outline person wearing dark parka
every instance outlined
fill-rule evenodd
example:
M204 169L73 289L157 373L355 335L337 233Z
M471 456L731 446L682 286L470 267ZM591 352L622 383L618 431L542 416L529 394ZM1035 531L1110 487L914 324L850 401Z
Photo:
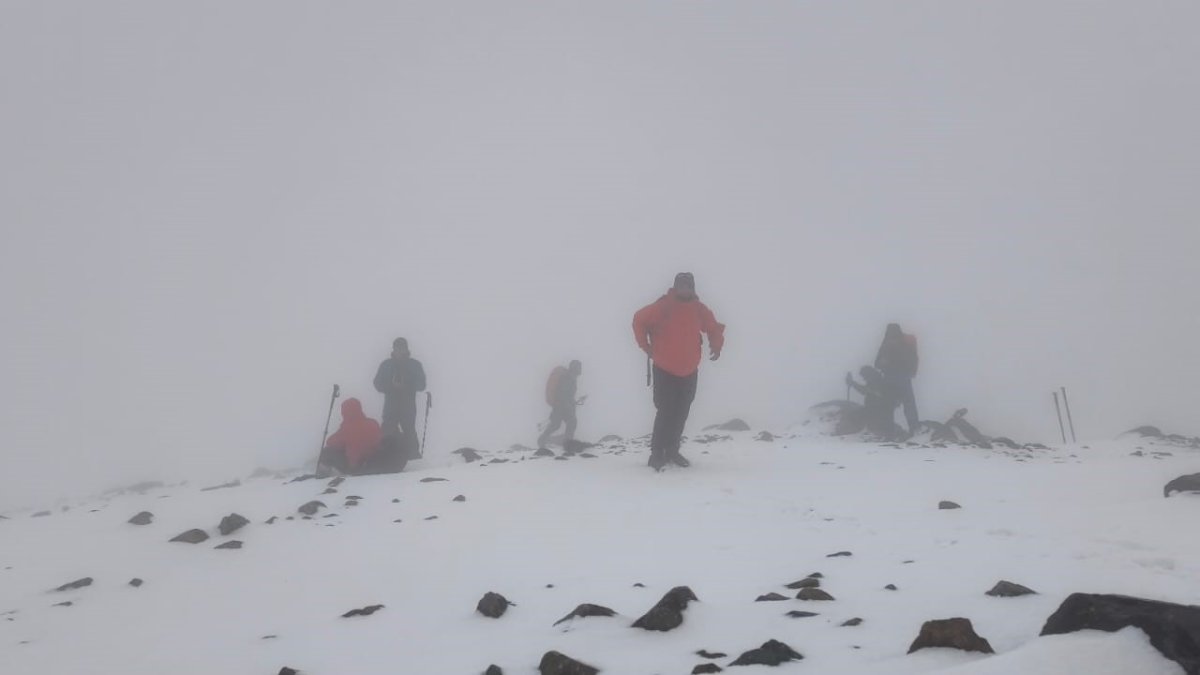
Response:
M391 356L380 364L374 379L374 388L385 396L381 425L385 445L395 446L402 459L414 459L420 455L419 441L416 431L416 394L426 389L426 376L421 362L412 358L406 338L395 338Z

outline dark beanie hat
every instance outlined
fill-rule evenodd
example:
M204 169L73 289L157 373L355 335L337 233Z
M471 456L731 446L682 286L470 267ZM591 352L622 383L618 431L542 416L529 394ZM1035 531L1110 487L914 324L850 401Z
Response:
M694 275L689 272L680 272L675 277L674 283L676 286L683 285L695 290L695 284Z

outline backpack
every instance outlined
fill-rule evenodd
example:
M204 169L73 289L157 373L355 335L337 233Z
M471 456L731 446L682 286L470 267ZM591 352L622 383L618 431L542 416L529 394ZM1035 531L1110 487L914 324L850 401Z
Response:
M563 376L567 374L567 369L562 366L556 366L552 371L547 381L545 391L545 399L547 404L553 406L557 403L557 399L559 384Z

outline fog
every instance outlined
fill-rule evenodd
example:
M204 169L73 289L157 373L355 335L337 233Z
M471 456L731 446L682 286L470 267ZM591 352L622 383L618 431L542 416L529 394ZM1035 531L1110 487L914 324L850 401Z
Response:
M964 405L983 432L1049 442L1059 436L1050 391L1066 385L1081 440L1110 437L1140 423L1199 434L1200 233L1199 6L1191 2L531 2L67 2L11 0L0 6L0 300L4 321L0 376L0 456L7 472L0 507L40 503L133 480L231 478L257 466L294 467L316 456L333 382L378 417L382 401L370 383L394 336L405 336L425 365L434 397L427 458L447 462L454 448L532 443L546 411L541 392L551 367L576 357L584 363L580 437L649 433L653 412L630 322L634 311L663 294L677 271L694 271L700 296L728 327L724 358L703 365L689 429L740 415L757 428L784 430L816 402L844 397L843 373L873 359L886 323L896 321L920 338L922 369L915 385L923 419L943 419Z

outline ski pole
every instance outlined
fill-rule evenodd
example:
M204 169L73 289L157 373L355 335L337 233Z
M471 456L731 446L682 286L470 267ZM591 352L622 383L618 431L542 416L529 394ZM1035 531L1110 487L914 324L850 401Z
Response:
M1069 426L1072 433L1072 442L1077 444L1077 439L1070 408L1065 387L1061 387L1064 406L1066 410Z
M320 449L323 450L328 436L328 430L331 419L335 401L340 395L340 386L334 383L328 415L321 443Z
M1058 415L1058 420L1060 427L1060 432L1062 435L1063 444L1066 445L1067 441L1063 424L1061 408L1059 404L1059 392L1053 392L1057 415Z
M426 408L423 428L421 445L418 449L418 457L423 459L423 453L427 434L429 417L429 413L432 406L432 394L428 390L426 393Z

